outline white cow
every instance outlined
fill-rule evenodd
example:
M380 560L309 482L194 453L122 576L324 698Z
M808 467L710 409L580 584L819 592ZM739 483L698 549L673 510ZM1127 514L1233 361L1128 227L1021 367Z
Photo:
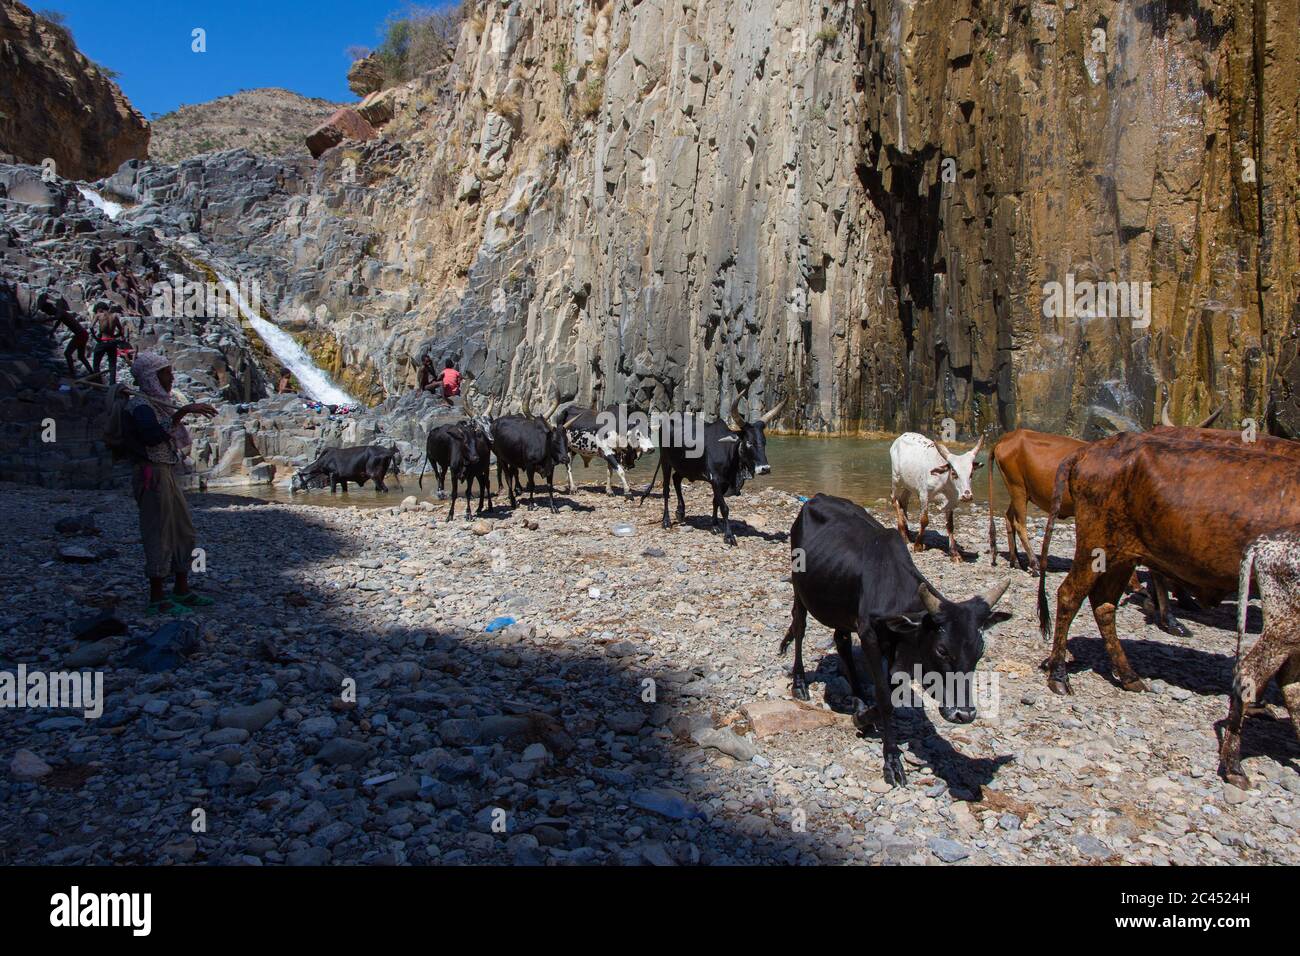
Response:
M913 491L919 496L920 514L920 528L913 545L915 552L924 551L924 537L928 522L929 503L932 496L936 498L945 516L950 554L955 562L963 559L954 534L954 509L958 501L969 501L973 498L971 480L973 471L982 464L974 460L982 447L982 435L973 450L963 454L955 454L923 435L909 432L899 436L890 447L892 496L899 532L909 541L907 509Z

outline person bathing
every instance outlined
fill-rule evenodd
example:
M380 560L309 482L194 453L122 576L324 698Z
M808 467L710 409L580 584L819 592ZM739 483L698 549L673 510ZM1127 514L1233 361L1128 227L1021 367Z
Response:
M196 537L189 506L174 473L192 442L183 420L193 415L216 416L216 408L203 402L178 406L172 396L173 372L166 358L154 352L140 352L129 367L138 389L126 405L139 445L144 448L145 458L136 463L131 490L139 508L140 525L149 589L149 603L145 614L183 616L194 608L212 605L212 599L191 591L188 578ZM164 590L165 578L173 577L173 591L169 597Z

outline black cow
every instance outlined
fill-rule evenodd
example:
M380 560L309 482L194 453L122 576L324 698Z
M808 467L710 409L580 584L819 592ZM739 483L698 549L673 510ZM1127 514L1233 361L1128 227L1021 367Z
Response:
M529 510L534 509L535 475L540 474L546 478L549 487L550 507L553 513L558 511L554 498L554 471L557 466L569 464L569 455L565 429L549 424L549 415L543 418L525 415L506 415L493 421L493 446L497 461L498 492L501 488L503 471L507 479L511 507L516 507L516 489L519 471L526 471L528 478Z
M478 417L463 423L468 443L472 446L477 463L467 471L466 485L467 509L474 481L479 483L479 500L475 514L482 514L485 497L489 511L493 508L493 496L490 484L492 459L491 424Z
M349 480L363 487L367 480L374 480L376 491L383 492L388 490L384 482L385 474L398 474L400 455L396 446L388 447L371 445L345 448L332 448L324 450L318 459L297 473L291 481L291 491L305 490L313 480L325 479L329 481L331 493L335 492L338 484L342 483L342 489L346 494Z
M669 480L677 491L677 521L685 521L686 512L682 488L682 480L710 482L713 493L713 530L717 530L720 511L725 542L730 545L737 544L729 520L729 509L724 497L739 494L746 480L771 472L765 450L765 426L779 415L784 405L784 400L756 421L745 424L733 418L732 425L717 421L706 423L692 437L686 423L667 418L660 423L660 462L658 468L663 470L663 528L670 528L669 509ZM654 487L654 476L642 496L642 502Z
M938 700L942 717L950 722L967 723L975 719L973 672L984 651L984 627L1009 615L993 615L993 609L1010 582L1003 582L966 601L953 602L941 597L918 571L902 538L850 500L819 494L802 507L791 529L793 604L791 625L779 648L783 655L792 640L795 644L792 690L797 699L809 699L801 649L808 614L833 631L835 644L858 705L854 720L860 729L876 723L882 732L885 780L893 787L907 783L893 725L891 692L901 654L924 671L923 684ZM852 658L852 634L857 632L874 687L875 708L866 709L864 691Z
M466 520L470 518L470 505L473 481L477 477L480 481L480 495L479 510L481 514L490 447L486 447L486 440L477 426L470 422L457 422L436 427L427 435L425 463L432 465L440 496L445 495L444 482L449 472L452 479L451 500L447 520L452 520L460 481L465 481L466 505ZM417 484L421 489L424 470L423 463Z

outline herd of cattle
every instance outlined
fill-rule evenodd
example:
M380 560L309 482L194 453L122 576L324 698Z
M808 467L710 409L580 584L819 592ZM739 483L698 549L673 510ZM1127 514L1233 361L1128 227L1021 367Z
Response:
M1118 684L1129 692L1146 689L1126 657L1116 630L1115 609L1144 566L1158 626L1175 634L1188 634L1169 612L1170 591L1185 606L1211 607L1235 593L1238 603L1238 657L1220 744L1220 773L1233 784L1249 786L1240 763L1241 723L1275 676L1298 735L1300 723L1300 441L1209 428L1216 415L1194 427L1174 427L1165 414L1162 425L1144 433L1123 433L1091 442L1021 428L1003 435L989 451L989 538L993 565L999 557L993 509L993 469L1001 473L1011 501L1005 514L1009 563L1019 568L1018 539L1030 572L1038 574L1038 625L1053 647L1043 666L1053 692L1069 694L1067 632L1085 597L1089 600ZM964 560L954 532L954 509L973 498L972 479L984 441L959 454L920 434L905 433L890 446L894 530L851 501L819 494L803 505L791 530L793 604L791 624L779 650L794 644L793 695L809 699L801 648L808 614L830 629L857 703L856 724L881 730L886 781L899 786L906 782L892 721L891 677L906 657L935 675L940 714L947 720L965 723L977 716L971 682L984 651L984 629L1004 616L993 611L1010 581L959 602L943 597L916 568L906 544L922 551L932 499L945 515L949 555ZM680 419L630 427L615 411L553 406L546 415L476 413L466 398L466 419L431 430L424 453L441 493L451 476L451 520L463 484L467 519L476 483L479 497L476 515L494 507L489 468L495 459L498 495L504 486L515 508L525 473L531 510L539 477L545 481L553 512L556 470L564 466L573 492L572 457L606 462L608 494L616 476L628 495L626 472L642 454L658 449L663 479L663 526L670 527L669 492L676 488L678 522L685 522L682 480L708 482L713 492L713 528L735 545L726 498L740 493L746 480L768 472L765 426L781 412L781 405L755 421L706 422L693 442L684 440ZM400 463L396 447L375 446L328 450L294 478L293 488L373 480L379 491ZM1057 596L1054 628L1046 591L1049 547L1055 524L1063 516L1075 518L1075 554ZM1243 657L1239 652L1254 581L1265 621L1261 636ZM1030 501L1049 514L1039 553L1029 540L1025 509ZM873 685L875 706L869 709L850 644L857 634ZM908 506L916 497L921 521L915 537L908 525Z

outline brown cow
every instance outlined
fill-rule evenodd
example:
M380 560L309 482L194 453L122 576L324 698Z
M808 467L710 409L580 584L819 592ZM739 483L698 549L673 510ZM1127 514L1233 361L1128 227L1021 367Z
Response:
M1014 565L1020 564L1012 531L1017 534L1025 548L1031 573L1039 573L1038 560L1028 539L1026 519L1028 500L1044 511L1049 511L1056 470L1063 459L1087 444L1077 439L1022 428L1002 436L994 446L991 455L1001 472L1010 497L1006 516L1009 544L1009 561ZM1197 426L1184 428L1167 425L1155 426L1149 434L1234 445L1246 444L1241 432L1212 429L1208 427L1222 412L1221 406ZM1169 613L1168 582L1152 571L1147 604L1161 630L1179 636L1187 636L1189 632ZM1256 436L1253 447L1300 458L1300 443L1270 436ZM997 547L996 530L992 509L993 491L993 467L989 471L989 534L992 563L996 566ZM1073 517L1074 507L1067 488L1057 514L1062 518ZM1129 584L1136 591L1139 585L1135 577ZM1163 421L1168 422L1167 408L1161 412Z
M1057 468L1062 460L1087 444L1079 439L1021 428L1002 435L993 447L990 457L997 465L988 469L989 489L989 538L992 564L996 567L997 551L997 536L992 504L994 471L1000 470L1010 498L1005 515L1009 548L1008 559L1012 567L1021 565L1015 542L1018 536L1026 554L1029 572L1039 572L1037 555L1029 540L1026 521L1027 503L1031 501L1045 512L1051 507L1053 486ZM1060 506L1059 517L1073 517L1073 503L1066 495Z
M1300 442L1264 435L1256 435L1248 442L1241 431L1212 429L1207 425L1218 417L1222 407L1198 426L1181 428L1169 425L1155 426L1149 434L1179 438L1239 447L1248 447L1290 457L1300 462ZM1190 636L1190 632L1178 622L1170 612L1169 593L1171 583L1179 596L1178 601L1185 607L1190 605L1186 589L1175 579L1168 581L1152 570L1148 592L1148 609L1154 611L1155 622L1162 631L1183 637ZM1167 413L1162 413L1163 420L1168 421Z
M1241 728L1246 708L1257 701L1269 681L1276 676L1296 733L1300 737L1300 531L1282 531L1261 536L1250 545L1241 563L1238 587L1238 659L1220 751L1220 772L1226 781L1244 789L1251 787L1240 763ZM1245 634L1252 572L1258 585L1264 622L1260 636L1244 657L1240 656L1241 642Z
M1087 442L1067 436L1020 428L1003 435L992 448L991 456L1001 473L1010 498L1006 519L1009 547L1008 560L1014 567L1020 563L1014 539L1018 536L1025 550L1029 572L1039 573L1038 562L1027 532L1027 503L1032 502L1045 513L1050 509L1056 470L1063 459L1083 447ZM1241 440L1239 432L1210 432L1209 427L1223 411L1222 405L1194 428L1211 441L1216 436ZM989 533L991 560L996 567L997 540L994 516L992 511L994 467L989 468ZM1175 428L1169 420L1167 400L1161 412L1162 425L1153 429L1156 433ZM1073 514L1073 504L1067 495L1057 516L1070 518Z
M1046 561L1058 504L1068 489L1075 504L1076 544L1072 567L1058 590L1053 649L1045 665L1050 689L1059 694L1070 693L1066 664L1068 629L1085 596L1089 599L1116 677L1126 690L1145 690L1145 685L1130 665L1115 632L1115 607L1132 572L1140 563L1180 583L1199 601L1214 605L1236 587L1239 563L1249 543L1264 532L1300 527L1300 469L1293 458L1250 445L1195 441L1166 433L1122 434L1098 441L1065 458L1058 470L1040 561L1039 620L1045 638L1051 624L1046 595Z

